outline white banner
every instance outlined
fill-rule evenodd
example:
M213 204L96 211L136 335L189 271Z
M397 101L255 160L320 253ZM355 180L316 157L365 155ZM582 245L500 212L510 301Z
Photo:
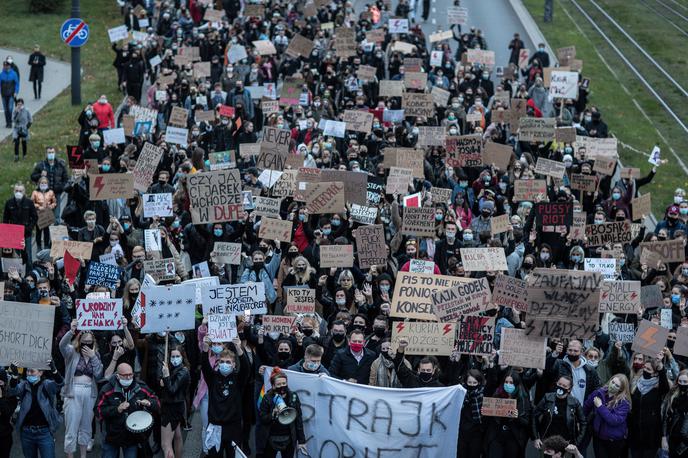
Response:
M454 458L456 454L461 407L466 390L459 385L443 388L396 389L365 386L342 381L329 377L287 371L289 387L298 393L301 404L308 451L310 456L323 458L354 457L437 458Z
M238 285L222 285L204 288L201 293L202 297L203 315L206 316L213 314L228 314L232 315L245 314L251 314L255 315L268 313L266 303L265 288L262 282L248 282Z
M141 311L140 315L141 333L149 333L195 329L195 300L196 290L193 284L179 284L170 286L151 286L144 291L143 286L139 295Z

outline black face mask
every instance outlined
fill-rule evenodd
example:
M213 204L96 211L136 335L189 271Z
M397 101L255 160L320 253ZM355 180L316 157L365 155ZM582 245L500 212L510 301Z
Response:
M580 355L567 355L569 361L574 362L578 361L580 359Z
M244 340L246 339L245 332L238 332L237 335L238 336L240 340Z
M429 373L423 372L419 374L419 377L422 383L427 383L431 381L433 377L433 373Z
M93 344L91 343L87 344L81 344L81 347L84 348L92 349L93 348Z
M254 262L253 265L254 270L256 271L260 271L264 266L264 262Z
M375 327L374 330L375 337L376 336L380 338L384 337L386 333L386 331L384 327Z
M469 391L474 391L480 386L478 385L464 385L468 392Z
M332 335L332 339L337 343L340 343L344 341L346 337L345 334L337 333L336 333Z
M276 387L275 392L278 393L278 394L283 396L287 394L287 387L280 387L282 388L277 388Z
M680 384L678 385L680 393L684 395L687 393L688 393L688 385L680 385Z
M391 360L392 358L389 352L390 351L384 352L384 351L380 354L386 359Z
M290 352L285 352L281 351L279 352L278 353L278 357L281 361L285 361L289 359L290 357Z
M309 337L313 335L314 331L313 329L303 329L302 332L304 335Z
M643 371L643 378L645 379L649 379L653 378L654 374L647 371Z

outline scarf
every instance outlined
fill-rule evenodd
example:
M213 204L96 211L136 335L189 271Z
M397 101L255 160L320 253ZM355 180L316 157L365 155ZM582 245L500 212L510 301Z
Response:
M476 424L481 424L482 420L481 409L483 401L483 387L481 386L473 390L467 390L465 398L464 403L468 403L468 407L470 408L471 417Z
M396 371L394 368L394 364L392 360L389 360L382 355L377 358L380 362L377 369L377 387L385 387L402 388L398 380Z
M657 386L659 381L659 377L651 377L650 379L646 379L641 376L636 383L637 388L643 396L649 392Z

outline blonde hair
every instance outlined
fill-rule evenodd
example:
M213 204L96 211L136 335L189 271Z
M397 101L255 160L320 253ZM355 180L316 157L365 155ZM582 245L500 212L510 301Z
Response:
M631 398L629 388L630 383L626 375L620 373L612 376L606 387L607 389L607 394L612 397L608 403L607 402L607 407L615 407L624 400L629 401L629 410L630 408L630 400ZM618 378L621 386L619 390L616 394L612 395L609 391L610 382L616 378Z

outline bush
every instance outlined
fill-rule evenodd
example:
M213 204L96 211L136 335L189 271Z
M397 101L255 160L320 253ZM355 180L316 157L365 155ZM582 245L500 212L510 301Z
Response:
M31 13L40 13L38 14L55 13L60 12L63 6L64 0L29 0L29 9Z

